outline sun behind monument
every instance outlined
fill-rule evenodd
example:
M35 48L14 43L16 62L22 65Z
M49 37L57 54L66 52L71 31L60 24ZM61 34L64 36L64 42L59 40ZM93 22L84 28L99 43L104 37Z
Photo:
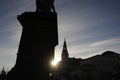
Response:
M51 63L52 66L57 66L57 65L59 61L58 59L54 59Z
M58 45L58 30L57 25L58 27L57 20L57 14L54 9L54 7L53 0L49 2L47 1L49 0L39 0L40 2L37 2L36 4L37 8L35 12L25 12L17 16L17 18L20 23L22 28L22 32L19 46L17 54L17 57L15 66L8 72L6 80L49 80L51 79L49 75L50 73L54 73L51 70L51 66L49 66L48 62L54 58L54 50L56 45ZM56 62L56 60L54 63L55 66ZM43 2L41 2L41 1L45 1L45 3Z

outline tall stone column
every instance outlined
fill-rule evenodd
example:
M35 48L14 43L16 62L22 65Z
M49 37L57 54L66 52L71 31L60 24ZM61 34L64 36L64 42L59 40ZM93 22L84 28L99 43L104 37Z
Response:
M49 74L51 74L50 65L50 64L54 57L54 49L55 47L58 43L58 39L57 22L57 13L55 12L25 12L17 17L18 20L22 26L23 27L22 32L21 38L17 55L17 58L15 66L12 69L8 74L7 76L7 80L50 80L50 78Z

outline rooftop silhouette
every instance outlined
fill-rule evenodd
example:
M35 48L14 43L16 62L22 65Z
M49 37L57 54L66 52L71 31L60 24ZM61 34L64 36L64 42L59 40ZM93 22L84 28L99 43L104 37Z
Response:
M71 58L67 55L69 55L68 51L66 47L67 46L66 41L64 41L62 55L61 54L62 59L58 64L58 65L56 69L56 75L55 80L120 80L120 54L117 53L112 51L107 51L103 53L100 55L96 55L85 59L79 58Z

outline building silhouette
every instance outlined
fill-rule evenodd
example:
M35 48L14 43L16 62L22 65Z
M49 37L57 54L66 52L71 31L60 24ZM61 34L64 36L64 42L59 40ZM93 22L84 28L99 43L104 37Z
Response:
M48 5L47 7L50 9L46 9L39 7L39 11L33 12L25 12L20 15L17 16L18 21L19 21L22 26L22 33L21 38L17 55L17 58L15 66L9 71L7 75L7 79L5 80L48 80L52 79L52 75L51 77L52 72L50 63L54 58L54 49L55 47L58 43L58 39L57 22L57 13L54 11L53 13L49 7ZM44 3L45 4L47 4L47 2ZM47 6L45 5L43 6L45 7ZM39 3L42 4L43 4L43 3ZM41 6L40 4L39 6Z
M120 80L120 54L116 53L112 51L107 51L103 53L100 55L96 55L86 59L76 58L73 57L73 58L68 57L69 54L68 53L66 41L64 41L62 53L62 56L61 54L62 59L58 64L57 68L56 69L56 80Z

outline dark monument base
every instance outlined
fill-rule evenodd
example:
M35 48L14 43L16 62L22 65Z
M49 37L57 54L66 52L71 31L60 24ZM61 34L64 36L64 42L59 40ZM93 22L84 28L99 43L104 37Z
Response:
M7 80L50 80L52 78L51 73L52 73L51 69L51 65L50 64L54 57L54 49L55 47L58 43L58 39L57 22L57 14L52 12L47 13L35 12L27 12L20 15L19 14L18 19L22 26L23 26L21 38L19 47L17 57L16 63L14 67L12 69L8 74L7 76Z

